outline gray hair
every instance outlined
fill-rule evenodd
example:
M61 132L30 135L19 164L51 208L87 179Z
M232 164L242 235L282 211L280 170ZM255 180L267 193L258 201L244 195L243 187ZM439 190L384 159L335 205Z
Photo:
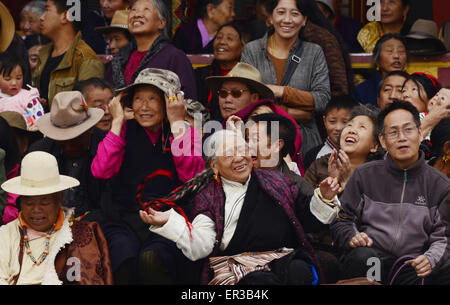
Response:
M157 10L159 19L162 20L166 20L166 25L161 34L170 39L171 35L171 17L168 5L167 6L166 1L162 0L146 0L149 1ZM139 0L133 0L131 6L132 6Z
M247 146L247 144L240 134L233 130L227 129L224 129L217 131L213 134L207 138L204 144L204 154L206 157L208 162L209 161L213 161L213 162L217 161L218 153L219 149L226 140L227 137L235 137L242 138L242 140Z
M45 12L46 5L46 1L36 0L28 3L22 8L21 13L22 14L23 14L27 12L35 14L39 17Z

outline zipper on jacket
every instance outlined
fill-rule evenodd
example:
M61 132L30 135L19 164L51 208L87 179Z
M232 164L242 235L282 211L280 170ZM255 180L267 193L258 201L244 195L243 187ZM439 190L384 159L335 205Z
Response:
M404 170L404 174L403 185L401 196L400 205L400 217L398 225L397 233L391 250L392 253L397 243L398 239L400 235L401 225L403 217L402 212L404 197L405 190L407 181L407 172L408 171Z

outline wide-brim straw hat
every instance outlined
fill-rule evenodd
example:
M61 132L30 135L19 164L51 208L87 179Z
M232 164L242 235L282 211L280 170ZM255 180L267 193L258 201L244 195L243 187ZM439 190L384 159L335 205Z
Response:
M438 36L438 26L433 20L419 19L414 22L411 28L410 32L405 36L407 44L407 49L410 54L415 55L429 55L427 56L443 54L447 53L447 49L443 43Z
M128 20L129 10L117 10L114 14L111 20L111 22L109 26L104 26L96 27L95 30L102 33L107 33L111 31L112 30L118 30L116 29L124 30L128 31Z
M48 113L41 117L37 122L38 129L46 136L52 139L59 141L69 140L77 137L96 125L102 118L104 114L104 110L97 108L88 108L87 104L81 92L77 91L65 91L56 94L53 100L50 113Z
M0 3L0 19L1 23L0 36L0 52L3 52L7 50L11 43L13 39L15 31L15 24L13 18L10 13L6 6L1 2Z
M215 93L219 90L223 82L228 81L237 81L245 83L257 92L258 92L260 99L269 99L274 100L275 98L273 91L269 87L262 83L262 78L260 73L258 69L251 65L246 63L238 62L233 68L227 75L223 76L208 76L205 80L209 88Z
M21 163L21 176L16 177L8 180L1 185L2 189L7 192L23 196L35 196L56 193L79 185L80 183L77 179L67 176L59 174L58 165L55 157L47 152L37 151L28 154L24 157Z

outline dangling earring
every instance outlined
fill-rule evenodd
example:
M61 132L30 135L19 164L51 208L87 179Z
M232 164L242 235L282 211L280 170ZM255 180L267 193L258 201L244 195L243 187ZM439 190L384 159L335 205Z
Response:
M221 180L219 175L218 174L214 174L214 178L219 185L221 184Z
M446 155L442 157L441 162L442 160L442 163L446 165L448 163L446 162L450 160L450 153L447 153Z

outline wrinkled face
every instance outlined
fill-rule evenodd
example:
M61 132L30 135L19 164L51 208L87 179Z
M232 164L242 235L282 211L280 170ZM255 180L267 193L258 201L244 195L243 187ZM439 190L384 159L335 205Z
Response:
M62 22L67 22L66 16L66 12L58 13L57 8L53 1L48 0L46 4L46 9L44 13L40 18L41 23L40 25L41 33L47 37L51 37L53 33L59 29Z
M153 132L155 132L159 130L163 121L164 116L164 112L162 104L163 102L160 90L150 85L145 85L137 87L133 96L132 108L134 112L134 117L137 122L143 127Z
M226 179L237 182L244 183L247 181L252 169L252 162L247 145L242 137L238 136L227 135L222 143L219 147L217 153L217 160L211 163L213 171Z
M21 196L20 202L21 208L22 216L24 220L33 230L41 232L48 232L52 226L52 225L56 223L61 206L61 202L63 197L63 193L61 192L59 193L49 194L45 195L33 196Z
M383 75L393 71L404 70L407 60L407 56L406 49L402 42L396 39L391 39L384 42L381 48L380 55L377 65L378 65Z
M236 81L227 81L222 84L219 95L219 106L223 119L234 113L246 107L251 103L256 101L259 99L259 95L256 93L250 93L249 89L244 83Z
M403 84L405 80L405 77L398 75L393 75L385 79L380 90L380 93L378 97L378 104L380 109L382 110L392 103L395 100L402 100L402 90Z
M64 152L69 158L77 158L81 157L84 153L88 151L90 144L93 130L91 127L91 129L87 131L75 138L69 140L61 141L55 141L58 145Z
M215 59L219 60L217 61L234 62L232 61L238 62L241 56L243 49L243 45L241 42L238 32L234 28L230 26L226 26L221 29L217 34L213 43L214 53Z
M99 108L104 111L104 115L100 121L95 126L100 129L105 131L109 131L111 127L112 121L112 116L109 110L108 104L112 100L113 96L112 91L108 88L103 89L98 87L91 87L87 92L86 100L88 107L93 108Z
M28 50L29 62L31 71L34 71L40 64L40 59L39 52L42 46L40 45L35 45Z
M291 39L297 36L301 28L306 24L307 18L299 11L295 0L280 0L272 13L271 18L276 34L282 38L287 39Z
M385 118L384 123L384 133L379 136L380 141L384 149L388 151L394 162L402 168L405 169L416 162L418 160L419 152L419 148L421 140L421 131L415 124L413 116L409 111L402 109L397 109L388 114Z
M330 110L327 115L323 117L324 124L328 135L333 143L337 146L339 145L338 140L341 132L345 125L349 120L351 116L349 109L335 109Z
M375 126L370 118L366 116L361 115L357 116L350 121L342 131L340 139L340 148L344 150L349 156L354 155L367 157L370 152L376 152L377 148L377 144L374 138L374 130Z
M278 166L280 162L280 153L281 149L280 145L280 141L274 141L272 144L270 135L267 134L267 122L259 122L255 124L251 124L248 130L248 142L250 153L253 159L254 165L257 168L267 168L265 169L273 168Z
M229 22L233 21L235 14L234 10L235 6L235 1L233 0L223 0L217 7L213 7L210 12L211 13L207 16L218 26L220 26Z
M123 10L129 7L129 3L123 0L100 0L99 3L102 10L106 18L111 19L113 16L116 10Z
M111 54L114 56L118 53L121 48L125 46L129 43L129 41L126 35L123 30L111 30L108 34L108 39L107 41L110 48Z
M381 23L387 23L385 24L394 23L399 23L403 21L403 17L407 17L406 16L408 12L409 8L403 6L402 0L381 0L380 5Z
M4 75L0 74L0 90L4 93L13 96L17 94L22 88L23 82L23 75L22 70L20 66L16 66L11 72L9 75Z
M20 24L20 28L23 32L25 36L27 36L35 34L39 34L41 33L39 16L34 13L30 12L25 12L21 15Z
M406 102L409 102L417 108L419 112L426 112L427 108L428 100L425 100L426 96L426 94L424 89L421 84L417 85L413 80L409 80L403 85L402 92L402 100Z
M428 106L428 111L431 111L434 107L438 105L442 105L447 104L445 105L450 105L450 89L443 88L429 101Z
M131 9L128 18L128 26L129 32L133 35L153 35L161 32L165 27L166 23L166 19L160 19L157 8L148 0L139 0L134 3Z

